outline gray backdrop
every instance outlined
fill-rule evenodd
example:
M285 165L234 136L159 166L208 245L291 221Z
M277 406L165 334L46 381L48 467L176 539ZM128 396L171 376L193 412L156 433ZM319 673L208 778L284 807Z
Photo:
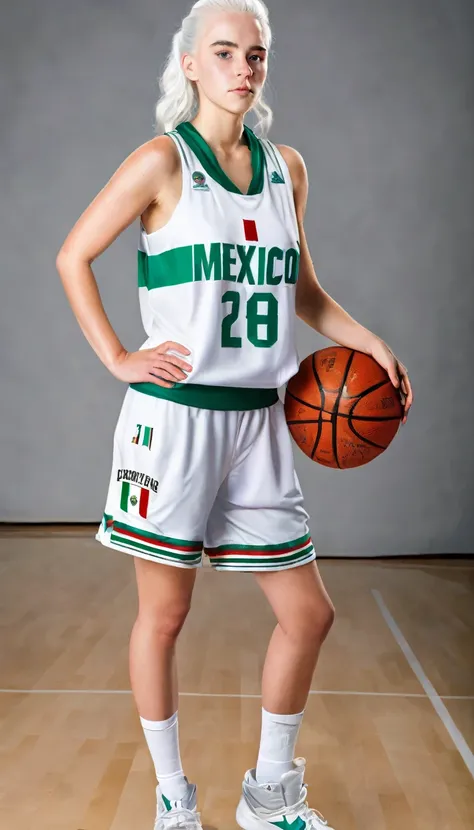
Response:
M387 451L369 465L350 471L329 470L309 460L295 446L295 460L309 511L316 550L322 555L381 555L472 552L473 402L472 386L473 308L473 4L468 0L305 0L269 0L275 52L270 62L269 97L276 114L270 139L297 147L306 159L311 185L305 229L320 283L354 317L384 339L408 367L417 398L410 417ZM109 480L113 431L127 386L111 376L92 351L73 316L55 268L55 255L73 223L131 150L151 137L157 80L173 34L190 5L182 0L42 0L22 0L3 7L1 111L2 220L0 230L2 259L1 346L1 450L0 521L100 521ZM145 339L139 316L136 269L137 220L93 265L106 310L124 346L135 351ZM301 357L331 343L299 321L298 342Z

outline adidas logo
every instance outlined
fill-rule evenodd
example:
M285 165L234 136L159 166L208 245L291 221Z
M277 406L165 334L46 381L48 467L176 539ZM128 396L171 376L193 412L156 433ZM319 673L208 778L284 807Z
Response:
M285 183L284 179L283 178L277 171L273 171L271 177L271 182L274 183Z

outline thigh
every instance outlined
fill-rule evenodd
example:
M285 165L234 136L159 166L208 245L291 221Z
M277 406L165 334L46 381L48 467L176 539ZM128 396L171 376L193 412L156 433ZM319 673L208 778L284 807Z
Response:
M168 627L170 631L180 627L190 608L197 572L196 567L187 569L172 567L162 563L149 561L140 557L134 557L135 568L139 607L138 614L141 619L146 618L152 621Z
M219 490L205 532L205 552L210 557L211 566L218 570L261 571L290 569L312 561L316 556L308 528L308 515L295 469L291 441L282 403L278 402L270 407L243 413L231 468Z

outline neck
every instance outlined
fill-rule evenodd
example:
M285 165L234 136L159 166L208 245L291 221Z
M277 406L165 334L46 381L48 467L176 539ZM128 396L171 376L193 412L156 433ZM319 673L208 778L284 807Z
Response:
M194 119L190 122L198 131L216 155L229 156L233 154L241 145L246 145L246 141L244 135L244 116L225 113L221 111L209 112L203 112L201 108Z

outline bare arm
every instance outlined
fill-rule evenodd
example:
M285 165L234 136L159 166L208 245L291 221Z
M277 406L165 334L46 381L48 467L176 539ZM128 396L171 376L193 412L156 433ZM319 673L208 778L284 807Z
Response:
M172 174L179 162L168 138L162 136L140 146L127 157L79 218L62 245L56 259L56 266L72 309L87 340L105 366L116 376L117 367L128 353L118 338L105 312L91 264L146 208L155 198L165 177ZM179 380L185 375L180 372Z

